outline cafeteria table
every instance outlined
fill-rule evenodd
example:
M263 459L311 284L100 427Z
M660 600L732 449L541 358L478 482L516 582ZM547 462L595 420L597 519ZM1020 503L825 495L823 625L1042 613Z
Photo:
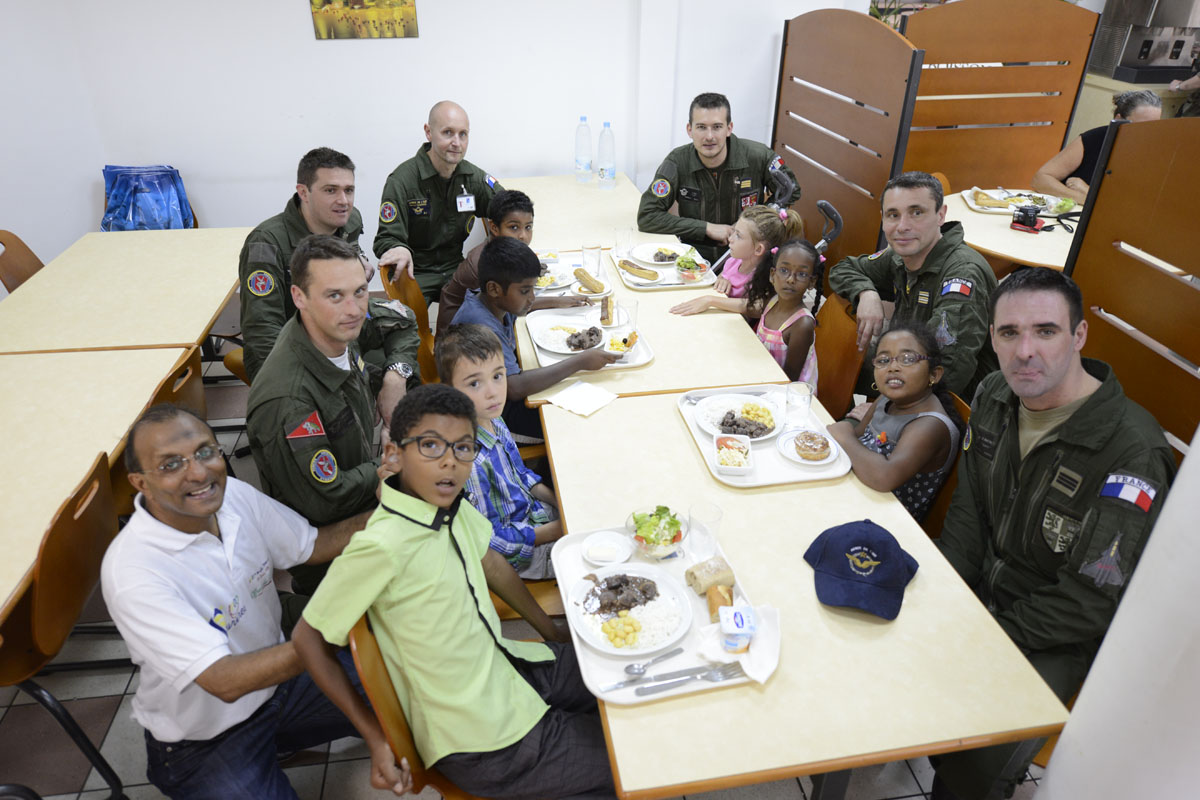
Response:
M635 507L664 504L684 515L693 501L710 501L724 510L718 538L743 590L755 604L769 604L779 610L782 631L780 663L767 683L717 688L637 705L600 704L618 794L625 798L658 798L757 783L1048 735L1061 729L1069 713L893 495L869 490L851 474L832 480L753 489L735 489L713 480L678 410L676 394L620 398L586 419L549 405L541 410L564 523L570 534L620 526ZM812 570L801 558L812 540L827 527L866 517L888 529L920 565L897 619L890 623L860 611L823 606L816 600ZM814 402L819 418L829 423L829 415Z
M506 179L501 182L508 189L517 189L529 195L534 204L534 235L532 245L538 250L579 250L584 246L602 245L605 249L613 247L615 230L630 229L633 245L648 241L678 240L662 234L647 234L637 231L636 216L641 194L634 185L623 173L618 173L613 189L601 189L595 179L580 184L573 175L542 176Z
M0 504L4 520L0 533L0 620L6 618L29 584L39 548L54 513L86 475L98 452L120 453L128 431L161 382L184 358L188 351L177 348L27 354L0 354L0 418L6 428L0 460L9 465L9 472L0 483Z
M0 303L0 353L41 352L166 347L189 347L201 342L236 287L238 255L250 228L206 228L181 230L87 233Z
M959 193L946 194L947 220L962 222L965 243L985 256L996 272L998 278L1008 274L1017 266L1023 265L1063 270L1070 250L1073 235L1062 226L1035 234L1015 230L1010 227L1012 220L1011 214L991 214L973 211ZM1048 218L1046 224L1054 223L1053 218Z
M670 313L669 308L681 302L713 291L711 287L640 291L627 288L616 275L616 268L607 252L602 258L605 282L613 285L616 302L638 301L637 329L654 354L654 361L644 366L576 373L563 381L528 398L528 406L539 406L570 383L579 380L601 387L620 396L628 396L752 383L781 383L787 381L787 376L740 314L712 311L686 317ZM525 319L520 318L517 325L518 356L523 369L536 368L539 364ZM668 241L659 235L658 242Z

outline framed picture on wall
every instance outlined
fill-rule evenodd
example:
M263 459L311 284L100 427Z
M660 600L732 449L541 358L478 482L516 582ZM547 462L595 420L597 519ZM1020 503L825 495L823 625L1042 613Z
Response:
M415 0L308 0L312 14L315 37L319 39L353 39L416 38L418 34Z

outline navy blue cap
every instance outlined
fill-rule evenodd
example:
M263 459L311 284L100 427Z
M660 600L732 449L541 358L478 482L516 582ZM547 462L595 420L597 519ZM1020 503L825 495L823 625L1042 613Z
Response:
M855 607L888 620L896 619L901 607L905 588L920 567L915 559L905 551L888 531L868 519L847 523L827 529L816 538L804 555L804 559L814 568L816 595L825 605Z

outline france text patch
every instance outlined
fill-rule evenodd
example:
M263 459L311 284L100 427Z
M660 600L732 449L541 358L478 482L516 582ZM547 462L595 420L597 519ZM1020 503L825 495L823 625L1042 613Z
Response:
M267 272L263 270L256 270L249 275L247 279L247 289L254 295L260 297L268 295L273 291L275 283L273 277Z
M385 201L380 208L380 220L385 223L390 223L396 218L397 210L396 204L390 201Z
M670 192L670 183L664 179L659 179L652 184L651 189L652 194L658 197L666 197Z
M1156 495L1156 489L1145 481L1128 475L1116 474L1109 474L1099 494L1103 497L1110 497L1127 501L1148 512Z
M940 295L945 295L955 293L960 294L966 297L970 297L973 287L973 282L967 279L957 278L952 278L945 281L942 285Z
M777 154L770 164L768 169L771 171L775 171L781 169L784 164L783 159L779 156Z

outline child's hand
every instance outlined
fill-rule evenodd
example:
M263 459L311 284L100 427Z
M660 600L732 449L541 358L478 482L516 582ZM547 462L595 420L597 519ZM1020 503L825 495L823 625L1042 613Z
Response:
M601 348L595 348L579 354L574 357L577 361L580 370L594 371L619 360L623 354L611 353Z
M412 791L413 785L410 767L405 757L397 766L393 753L385 738L382 743L372 748L371 755L372 764L370 782L375 789L390 790L397 795L402 795Z
M718 276L714 285L714 290L719 293L728 296L730 289L731 291L732 286L731 282L723 276Z
M710 298L706 297L702 297L689 300L676 305L671 308L670 312L674 314L687 316L701 313L710 309Z

